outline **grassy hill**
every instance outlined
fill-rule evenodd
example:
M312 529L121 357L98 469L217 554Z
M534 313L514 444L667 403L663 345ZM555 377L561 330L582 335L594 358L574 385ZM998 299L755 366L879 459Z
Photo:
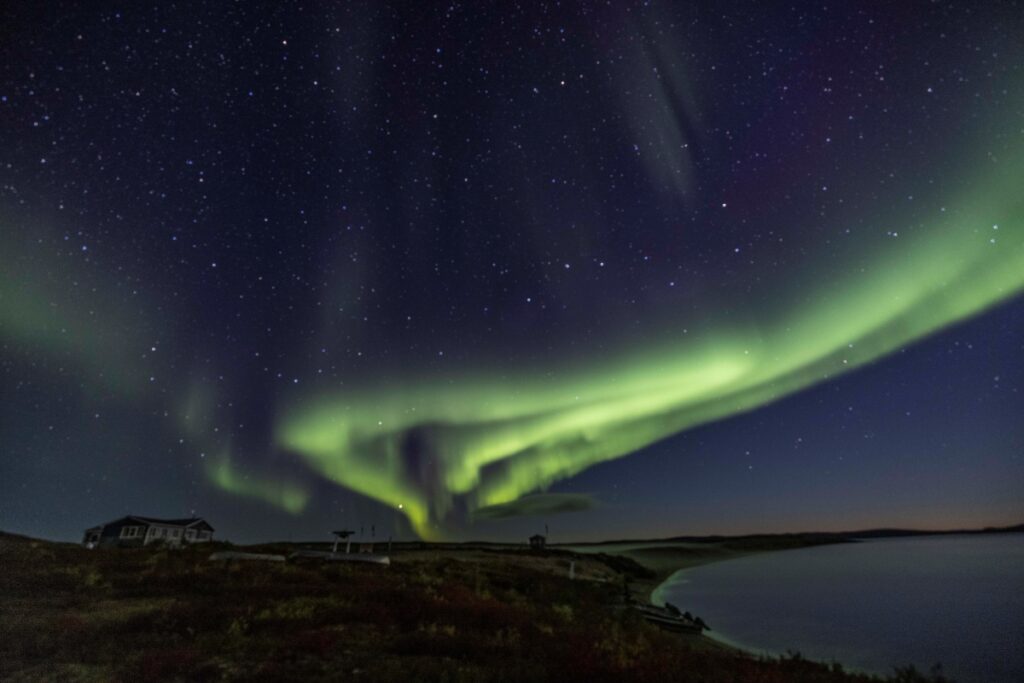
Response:
M511 548L396 549L391 567L345 563L224 563L207 561L215 545L173 550L155 548L88 551L80 547L2 535L0 541L0 680L140 681L307 681L349 679L380 681L519 681L628 680L632 681L839 682L878 680L798 658L758 659L714 643L707 638L666 633L645 622L623 604L623 577L648 580L652 572L627 558L559 551L542 554ZM253 547L256 552L282 552L291 548L276 545ZM926 680L905 671L892 681ZM575 561L577 580L568 579L568 562Z

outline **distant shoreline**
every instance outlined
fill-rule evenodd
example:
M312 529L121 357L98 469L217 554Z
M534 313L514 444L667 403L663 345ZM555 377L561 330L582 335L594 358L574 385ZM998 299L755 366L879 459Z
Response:
M896 528L877 528L849 531L814 531L740 534L736 535L682 535L669 537L591 541L572 541L553 543L549 542L548 547L552 549L587 548L628 545L752 543L760 541L807 539L820 539L810 545L818 545L830 542L848 542L863 539L938 535L1024 533L1024 523L1009 526L960 529L928 530ZM526 541L520 542L476 540L446 541L395 540L392 544L397 547L407 547L412 545L442 549L447 548L455 549L475 546L486 547L518 547L526 545ZM277 544L300 545L319 545L332 543L327 539L283 540L268 540L235 542L228 538L214 538L240 546L252 546ZM79 544L79 540L62 540L0 529L0 536L59 543ZM385 538L362 539L358 542L387 543Z
M728 541L745 541L757 539L804 538L832 538L846 540L877 538L935 535L987 534L1024 532L1024 523L1009 526L959 529L925 530L906 528L874 528L845 531L814 531L740 534L734 535L685 535L657 538L609 540L588 542L571 542L551 544L555 547L564 546L597 546L631 544L680 543L718 543Z
M888 528L843 532L810 532L732 536L682 536L654 539L555 544L550 547L584 554L597 553L627 557L653 573L653 578L635 581L630 590L635 600L661 606L664 601L659 592L677 572L707 564L761 553L878 539L941 536L1024 533L1024 524L1002 527L987 527L979 529L928 530Z

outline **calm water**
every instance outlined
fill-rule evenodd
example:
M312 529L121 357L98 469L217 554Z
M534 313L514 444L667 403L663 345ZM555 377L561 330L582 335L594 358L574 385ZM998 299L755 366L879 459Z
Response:
M924 671L941 662L944 674L958 681L973 683L1024 683L1024 534L891 539L763 554L680 571L661 587L660 597L703 618L715 629L710 634L752 651L780 654L792 649L811 659L841 662L845 667L890 674L894 666L912 664Z

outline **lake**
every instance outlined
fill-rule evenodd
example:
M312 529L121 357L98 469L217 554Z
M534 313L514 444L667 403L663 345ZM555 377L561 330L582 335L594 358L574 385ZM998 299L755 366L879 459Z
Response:
M658 589L658 597L703 618L713 629L709 635L751 651L777 654L798 650L805 658L839 662L848 668L891 675L894 666L912 664L924 672L941 662L943 674L963 683L1018 683L1024 680L1024 534L992 534L885 539L760 554L679 571Z

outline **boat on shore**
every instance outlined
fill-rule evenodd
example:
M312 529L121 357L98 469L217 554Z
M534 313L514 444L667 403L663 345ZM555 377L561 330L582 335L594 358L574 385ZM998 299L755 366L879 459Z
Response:
M635 608L645 620L656 625L665 630L680 633L700 634L708 628L701 619L693 617L687 613L683 614L673 607L660 607L653 605L634 605Z
M224 551L222 552L216 552L210 555L209 561L222 561L227 562L240 560L251 561L286 562L285 555L258 553L253 553L230 551Z
M339 553L327 551L303 550L293 552L289 556L289 560L316 559L329 562L333 561L356 562L370 563L386 565L390 565L390 557L383 555L379 555L367 553Z

